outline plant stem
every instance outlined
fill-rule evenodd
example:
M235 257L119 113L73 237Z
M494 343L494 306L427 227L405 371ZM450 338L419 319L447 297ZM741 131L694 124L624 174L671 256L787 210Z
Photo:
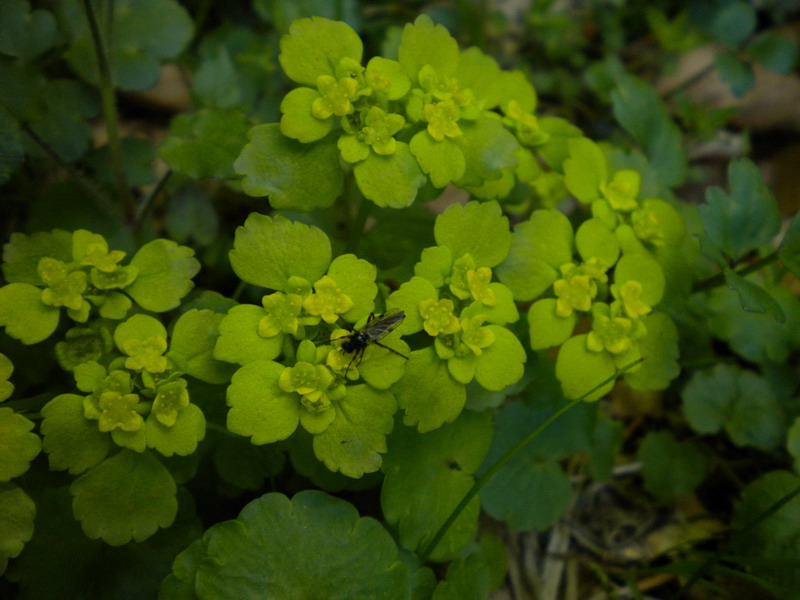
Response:
M104 44L91 0L83 0L83 4L93 41L98 66L99 82L102 106L107 133L112 167L117 184L118 192L123 202L125 217L129 223L133 220L135 211L133 198L126 176L119 132L119 122L113 78L108 57L109 47ZM111 40L114 6L114 0L109 0L107 10L107 38Z
M548 427L562 415L581 403L594 392L618 378L627 371L644 361L646 357L642 357L625 366L609 377L576 399L566 404L555 412L529 434L507 452L476 480L472 487L451 513L441 526L425 549L420 555L421 562L426 562L438 544L469 503L487 483L491 480L494 475L536 438Z
M38 135L29 124L18 118L17 120L22 130L54 161L62 168L92 197L99 208L116 220L120 218L119 212L118 208L104 192L99 188L83 173L73 165L66 162L56 151L52 146Z
M173 174L172 169L168 169L164 175L159 180L154 188L139 206L136 212L133 223L133 227L135 231L139 231L143 225L144 219L147 214L152 208L156 200Z
M735 270L736 275L745 276L762 268L778 260L779 256L778 251L774 252L755 261L738 270ZM696 282L692 287L692 293L707 291L725 284L725 275L723 271L703 280Z

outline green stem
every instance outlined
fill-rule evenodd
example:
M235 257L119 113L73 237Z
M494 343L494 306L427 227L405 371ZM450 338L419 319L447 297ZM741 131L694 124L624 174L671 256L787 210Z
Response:
M120 218L118 207L112 202L110 198L76 167L68 163L62 159L51 145L38 135L28 123L24 122L20 119L17 120L21 128L35 143L39 145L44 152L73 178L92 197L99 208L116 220Z
M119 129L119 119L112 73L108 56L109 47L104 44L94 9L90 0L83 0L83 4L93 41L98 67L100 92L103 112L108 138L108 142L113 172L117 183L118 192L123 202L125 217L130 223L134 216L134 202L125 171ZM111 39L114 2L110 0L107 9L107 37Z
M173 174L172 170L168 169L158 182L152 191L139 206L134 218L133 227L135 231L139 231L143 225L144 219L155 203L156 200Z
M237 286L231 298L238 301L241 296L246 288L248 284L244 281L240 281Z
M644 361L646 357L642 357L626 365L615 373L576 399L564 405L513 447L477 479L470 490L466 494L441 526L425 549L420 555L421 562L426 562L449 529L472 500L487 483L491 480L494 475L536 438L548 427L562 415L583 402L588 397L632 368Z
M778 260L779 256L778 251L774 252L755 261L742 268L734 271L738 275L745 276L762 268ZM725 275L723 271L703 280L696 282L692 287L692 293L707 291L725 284Z

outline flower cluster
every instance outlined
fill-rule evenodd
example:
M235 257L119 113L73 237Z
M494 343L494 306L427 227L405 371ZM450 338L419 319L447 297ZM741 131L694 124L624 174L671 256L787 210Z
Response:
M199 269L199 262L192 257L194 251L167 240L155 240L143 246L126 266L120 264L127 254L119 250L110 250L104 237L85 230L70 232L56 230L51 233L41 233L30 236L15 233L4 249L3 272L9 283L0 289L0 302L5 308L0 314L0 326L5 326L7 334L27 344L37 343L49 337L58 325L61 309L75 322L87 324L94 308L99 319L123 320L130 311L134 302L147 311L162 312L175 308L192 286L191 279ZM64 351L60 355L62 367L70 368L81 361L79 357L69 359ZM81 335L93 328L90 324L81 330Z
M444 27L436 25L425 15L404 28L395 57L374 57L362 64L363 46L357 34L345 24L319 17L296 20L282 39L279 60L287 76L299 85L282 99L280 124L255 126L249 143L234 167L245 177L244 189L252 195L270 194L273 205L304 210L330 205L341 190L339 161L351 164L360 193L380 206L399 208L410 205L427 182L440 189L451 182L482 199L505 197L518 181L533 182L543 174L531 149L546 146L551 136L534 113L537 101L534 89L520 72L502 71L494 60L474 47L461 52L456 41ZM287 180L276 165L264 165L265 160L289 164L298 176ZM324 181L311 193L305 181ZM315 150L286 143L283 136Z

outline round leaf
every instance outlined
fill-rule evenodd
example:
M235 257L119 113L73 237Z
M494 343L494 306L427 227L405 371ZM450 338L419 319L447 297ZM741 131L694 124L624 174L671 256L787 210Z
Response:
M582 334L571 338L564 343L559 352L556 364L556 376L561 382L565 397L569 399L577 399L613 375L616 371L613 359L606 351L597 353L586 349L586 335ZM598 400L613 388L613 380L585 398L586 401Z
M297 394L284 392L278 385L278 379L285 368L277 363L265 360L256 360L245 365L236 372L227 391L227 401L230 408L227 419L228 429L240 435L250 436L252 443L261 445L285 439L295 431L299 422L300 400Z
M288 33L281 38L279 61L286 75L296 83L316 87L317 79L320 75L335 76L337 66L342 58L349 58L357 62L362 61L363 45L357 33L346 23L315 16L297 20L290 26Z
M312 283L321 278L330 264L331 256L330 243L326 235L318 228L289 220L279 215L273 218L253 212L246 220L244 225L237 228L234 241L234 248L230 253L231 266L240 279L252 284L276 290L282 290L291 276L302 277Z
M351 504L318 491L303 491L290 500L282 494L273 493L267 494L247 505L236 520L217 524L208 530L203 539L206 550L205 560L199 560L195 581L197 597L222 600L264 597L266 589L272 598L321 598L339 600L380 596L388 600L405 598L408 574L407 567L399 560L397 547L393 539L377 521L371 518L360 518Z
M54 398L44 406L41 412L44 418L41 427L43 438L43 449L48 455L50 468L54 470L68 470L72 474L82 473L98 464L106 457L112 445L108 435L99 431L96 422L85 418L83 410L83 397L75 394L63 394Z
M339 154L335 139L321 140L312 144L303 144L282 135L279 123L255 126L249 133L249 142L233 165L236 172L244 176L241 188L250 196L269 196L272 207L278 209L293 209L305 211L331 206L342 190L344 180L339 161Z
M120 546L133 540L140 542L154 534L159 527L166 528L172 524L177 513L176 484L167 469L150 453L140 453L124 450L100 464L73 482L69 489L73 497L73 511L87 536L93 539L101 538L111 546Z
M466 205L452 204L435 220L434 235L438 245L447 247L451 250L453 257L457 259L468 253L472 256L477 267L493 267L501 263L507 256L512 242L512 235L509 230L508 219L503 215L499 205L495 200L485 203L471 202Z

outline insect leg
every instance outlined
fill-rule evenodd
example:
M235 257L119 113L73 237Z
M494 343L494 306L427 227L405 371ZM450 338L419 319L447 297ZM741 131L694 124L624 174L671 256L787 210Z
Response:
M376 341L371 342L373 343L380 347L390 351L391 352L406 359L410 358L409 357L390 347L383 344L376 340Z
M350 362L349 362L344 374L345 379L347 378L347 374L349 370L353 363L357 358L362 357L365 349L363 348L359 348L361 349L356 350Z

